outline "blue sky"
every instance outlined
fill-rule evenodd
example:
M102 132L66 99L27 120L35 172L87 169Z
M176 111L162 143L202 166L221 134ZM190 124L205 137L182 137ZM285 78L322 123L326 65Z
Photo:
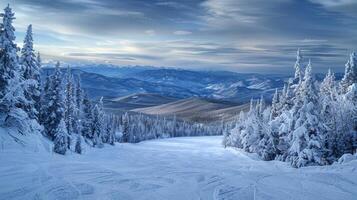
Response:
M14 0L2 0L0 6L5 7L9 2L16 13L15 27L18 32L18 39L21 43L27 24L33 24L35 36L36 49L42 52L44 58L50 60L78 61L87 62L110 63L120 65L145 65L199 69L231 70L241 72L292 72L297 48L301 48L304 56L311 59L316 72L323 72L330 68L336 71L342 72L349 53L357 48L357 1L353 0L217 0L182 0L178 1L152 0Z

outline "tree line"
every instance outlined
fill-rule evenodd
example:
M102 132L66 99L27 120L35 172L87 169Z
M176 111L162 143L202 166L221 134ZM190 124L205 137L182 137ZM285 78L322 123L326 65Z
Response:
M263 160L279 160L288 162L295 167L300 167L314 165L325 165L330 164L338 159L344 154L348 153L352 154L356 152L357 144L357 54L351 53L345 67L345 72L341 81L336 81L334 74L330 69L321 83L315 81L312 71L312 65L309 59L306 67L304 67L303 58L299 49L297 55L297 59L295 65L295 74L294 78L290 78L281 91L276 90L272 100L272 105L270 106L265 103L263 98L256 100L251 100L249 111L245 113L241 112L234 128L224 132L223 145L241 148L245 151L257 153Z

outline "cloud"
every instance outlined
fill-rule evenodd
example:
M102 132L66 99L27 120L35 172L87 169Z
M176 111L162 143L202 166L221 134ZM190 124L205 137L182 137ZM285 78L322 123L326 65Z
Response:
M16 13L15 25L18 39L21 43L27 25L32 23L34 27L36 48L52 58L56 56L60 59L108 61L121 65L130 64L200 68L230 69L237 71L276 71L287 72L292 70L291 66L294 62L296 49L300 47L306 57L312 58L315 67L322 71L330 67L336 67L337 71L342 71L348 53L356 48L357 40L357 2L350 0L342 0L338 1L330 0L249 0L197 0L193 1L165 0L56 0L9 0ZM1 1L0 6L5 7L7 2Z
M156 31L154 30L146 30L145 33L150 36L152 36L156 35Z
M357 2L354 0L309 0L314 3L318 3L328 7L340 6L354 4Z
M189 31L177 30L179 31L174 31L174 34L177 35L189 35L193 33Z

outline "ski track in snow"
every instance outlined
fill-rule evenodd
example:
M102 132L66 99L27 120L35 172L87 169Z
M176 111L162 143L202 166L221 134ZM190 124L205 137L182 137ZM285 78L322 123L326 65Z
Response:
M336 165L321 167L309 167L298 169L291 168L288 164L276 161L267 162L258 160L254 155L231 149L224 149L221 145L221 136L208 137L174 138L148 141L137 144L118 144L114 147L108 146L102 149L90 149L83 155L78 155L71 153L65 156L43 152L34 153L0 150L0 200L20 199L49 200L98 199L116 199L120 200L143 199L181 200L185 199L244 200L264 200L268 199L295 200L341 199L352 200L357 198L357 176L355 169L357 165L356 161L341 165Z

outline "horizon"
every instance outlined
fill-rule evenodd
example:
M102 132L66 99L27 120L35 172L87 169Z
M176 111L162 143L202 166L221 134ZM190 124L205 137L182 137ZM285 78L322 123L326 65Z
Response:
M159 0L143 1L83 0L55 0L49 3L43 0L11 0L0 3L2 9L9 3L15 13L15 23L17 41L21 46L28 23L33 25L35 45L36 50L40 51L45 61L57 60L71 63L82 62L105 64L111 64L119 66L147 66L206 71L232 71L242 73L266 73L283 74L292 73L296 55L296 50L300 48L307 64L307 59L311 59L315 73L326 73L329 68L336 72L343 72L349 53L356 50L357 16L356 11L357 3L350 0L337 1L307 0L302 1L288 0L275 0L269 3L259 0L249 2L229 0L224 1L210 0L188 1L165 1Z

